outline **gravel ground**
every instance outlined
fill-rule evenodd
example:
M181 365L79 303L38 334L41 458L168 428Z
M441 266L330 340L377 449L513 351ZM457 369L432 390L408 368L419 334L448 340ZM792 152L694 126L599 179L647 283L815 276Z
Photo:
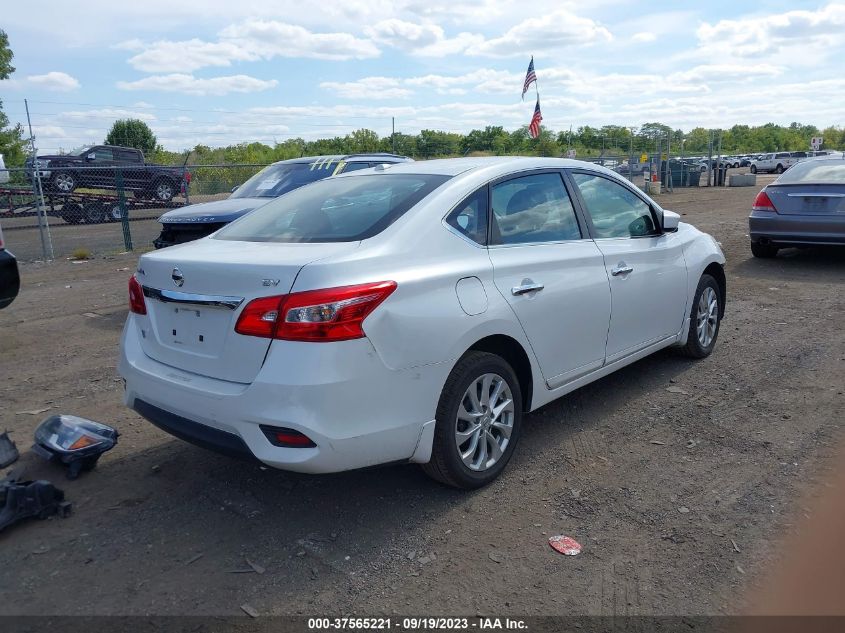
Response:
M728 259L728 310L714 355L694 363L665 350L529 414L518 452L500 480L481 491L462 493L433 484L414 466L398 466L320 477L291 474L234 461L172 439L123 407L115 357L126 310L126 281L136 261L130 253L81 262L24 263L22 295L0 315L0 423L25 450L37 423L51 412L75 413L117 425L122 434L117 448L104 456L96 470L72 482L27 451L20 460L29 477L51 479L63 488L76 509L70 518L24 523L0 534L0 614L240 614L245 603L263 614L538 614L736 614L777 555L777 541L807 512L804 494L828 480L825 466L837 454L845 406L845 334L839 320L845 309L842 274L845 250L786 251L775 260L754 260L748 250L746 217L757 188L703 189L661 196L661 203L721 240ZM559 556L546 542L554 534L569 534L585 547L578 557ZM250 568L252 562L264 573L232 573Z

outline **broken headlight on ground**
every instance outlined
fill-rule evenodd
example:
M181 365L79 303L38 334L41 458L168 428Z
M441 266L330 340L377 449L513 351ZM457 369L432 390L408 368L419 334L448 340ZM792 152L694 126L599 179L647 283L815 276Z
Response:
M116 429L98 422L72 415L54 415L44 420L35 431L35 443L32 451L47 459L60 461L68 466L67 478L75 479L80 472L92 470L101 455L115 446L119 434Z

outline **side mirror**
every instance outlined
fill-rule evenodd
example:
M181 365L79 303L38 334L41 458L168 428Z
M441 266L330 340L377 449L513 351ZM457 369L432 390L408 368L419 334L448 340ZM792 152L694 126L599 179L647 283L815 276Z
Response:
M234 193L235 191L239 189L240 185L236 185L231 188L230 193Z
M94 153L90 153L86 156L86 160L88 161L92 161L95 160L95 155Z
M680 215L672 211L664 210L663 213L663 232L674 232L678 230L678 226L680 221Z

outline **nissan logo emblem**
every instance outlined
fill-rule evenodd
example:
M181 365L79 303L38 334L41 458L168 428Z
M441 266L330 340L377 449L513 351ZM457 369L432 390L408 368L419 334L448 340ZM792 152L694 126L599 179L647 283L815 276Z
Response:
M182 272L178 268L174 268L172 272L171 277L173 281L177 287L182 287L184 283L184 278Z

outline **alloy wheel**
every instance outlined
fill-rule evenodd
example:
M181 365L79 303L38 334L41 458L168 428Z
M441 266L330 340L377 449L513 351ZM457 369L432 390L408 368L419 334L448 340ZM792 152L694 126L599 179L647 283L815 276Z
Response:
M705 348L709 347L715 336L718 324L718 299L715 291L712 287L706 286L701 294L697 309L696 318L697 335L699 343Z
M506 380L496 373L486 373L474 380L467 389L458 408L455 430L455 440L461 460L472 471L486 471L501 459L509 443L513 429L515 406L511 389Z
M169 184L165 183L159 183L156 188L156 195L159 200L165 201L169 201L173 196L173 188Z
M64 193L68 193L74 190L75 185L73 177L65 173L61 173L55 176L54 182L56 189Z

